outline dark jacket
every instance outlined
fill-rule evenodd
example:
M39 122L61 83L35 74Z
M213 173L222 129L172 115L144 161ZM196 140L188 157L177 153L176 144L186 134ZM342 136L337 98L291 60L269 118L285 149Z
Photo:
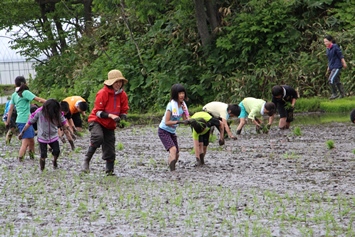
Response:
M341 69L342 67L341 59L344 58L344 57L341 50L337 44L332 44L332 46L331 47L326 49L326 53L328 58L328 64L329 70L337 69Z
M272 101L277 107L278 105L279 104L285 104L285 102L292 102L293 99L298 99L298 95L295 89L290 86L286 85L282 85L282 86L284 89L284 93L282 97L283 98L277 99L273 97L272 100Z

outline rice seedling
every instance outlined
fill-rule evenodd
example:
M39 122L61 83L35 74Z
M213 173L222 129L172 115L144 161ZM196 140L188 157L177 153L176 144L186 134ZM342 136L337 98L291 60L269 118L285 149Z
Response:
M211 134L209 138L209 142L214 143L217 139L217 135L213 134Z
M75 153L80 153L82 149L81 147L75 147L74 152Z
M330 149L330 150L335 148L334 141L332 140L327 140L326 143L327 148Z
M295 127L293 130L293 134L296 136L301 136L302 134L300 127Z
M298 158L298 157L294 151L288 152L290 151L286 151L283 156L285 159L294 159Z
M121 151L125 148L124 147L123 143L119 142L118 142L116 146L116 149L120 151Z

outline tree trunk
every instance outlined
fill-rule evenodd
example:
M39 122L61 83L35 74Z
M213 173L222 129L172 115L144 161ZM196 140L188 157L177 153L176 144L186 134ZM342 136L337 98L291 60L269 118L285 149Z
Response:
M91 36L92 34L93 21L92 16L92 1L94 0L83 0L84 8L84 14L85 28L85 32L87 36Z
M210 35L207 23L207 18L205 10L204 0L194 0L195 6L195 14L198 32L199 33L202 44L204 46L208 45L210 43L211 35Z
M51 30L50 23L47 18L46 13L47 9L46 8L46 4L40 4L41 13L42 27L44 34L48 39L48 42L50 42L50 46L52 55L58 55L57 47L56 47L57 45L54 38L53 34ZM50 6L53 7L55 6Z
M216 34L215 33L215 29L219 26L218 14L218 11L215 0L205 0L206 10L208 18L208 21L210 24L212 35Z
M60 44L60 51L63 52L67 47L66 39L64 35L65 35L65 33L63 29L62 25L59 18L56 16L54 16L53 19L55 23L56 29L57 30Z

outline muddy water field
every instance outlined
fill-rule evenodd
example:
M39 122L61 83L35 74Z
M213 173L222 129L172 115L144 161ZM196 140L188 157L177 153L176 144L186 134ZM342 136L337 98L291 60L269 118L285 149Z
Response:
M157 125L133 126L116 131L116 151L115 176L107 178L104 174L105 165L100 156L101 150L97 151L91 163L91 173L84 175L80 173L80 167L89 143L89 133L85 132L76 141L76 149L72 152L68 143L61 145L62 152L58 162L59 169L54 170L51 164L52 156L48 157L45 171L40 173L38 151L35 160L30 160L27 156L23 163L16 159L20 142L15 138L6 146L4 136L0 140L0 236L355 236L355 159L354 126L349 122L314 125L294 125L290 130L280 131L274 125L268 134L256 134L255 129L251 124L247 125L237 140L226 140L224 147L219 145L214 134L205 159L207 163L202 167L196 167L190 127L180 126L177 131L180 148L180 158L175 172L169 172L167 165L167 154L157 135ZM232 130L235 134L236 125L232 124Z

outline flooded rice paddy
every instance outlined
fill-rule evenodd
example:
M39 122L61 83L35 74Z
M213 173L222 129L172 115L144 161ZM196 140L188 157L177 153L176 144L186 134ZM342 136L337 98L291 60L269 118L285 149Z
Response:
M355 236L355 198L355 158L354 125L349 122L307 125L295 124L290 130L280 131L274 126L268 134L256 134L254 126L247 125L236 141L226 140L225 146L219 146L217 139L211 142L205 159L207 164L203 167L195 167L195 159L192 147L191 129L182 125L178 129L178 137L180 148L180 159L175 172L168 171L166 162L168 153L164 149L157 135L157 125L135 126L116 131L116 150L117 158L115 168L116 177L105 177L104 172L105 165L100 156L101 150L97 151L91 163L91 174L80 175L81 163L89 142L89 132L84 133L76 142L76 150L71 152L69 144L61 144L62 152L58 162L59 169L54 170L51 164L51 157L47 159L46 170L40 173L38 152L35 160L26 159L20 163L16 158L19 145L17 138L13 139L10 145L6 145L3 136L0 141L0 236ZM232 124L232 129L235 134L236 124ZM331 141L334 147L330 149Z

